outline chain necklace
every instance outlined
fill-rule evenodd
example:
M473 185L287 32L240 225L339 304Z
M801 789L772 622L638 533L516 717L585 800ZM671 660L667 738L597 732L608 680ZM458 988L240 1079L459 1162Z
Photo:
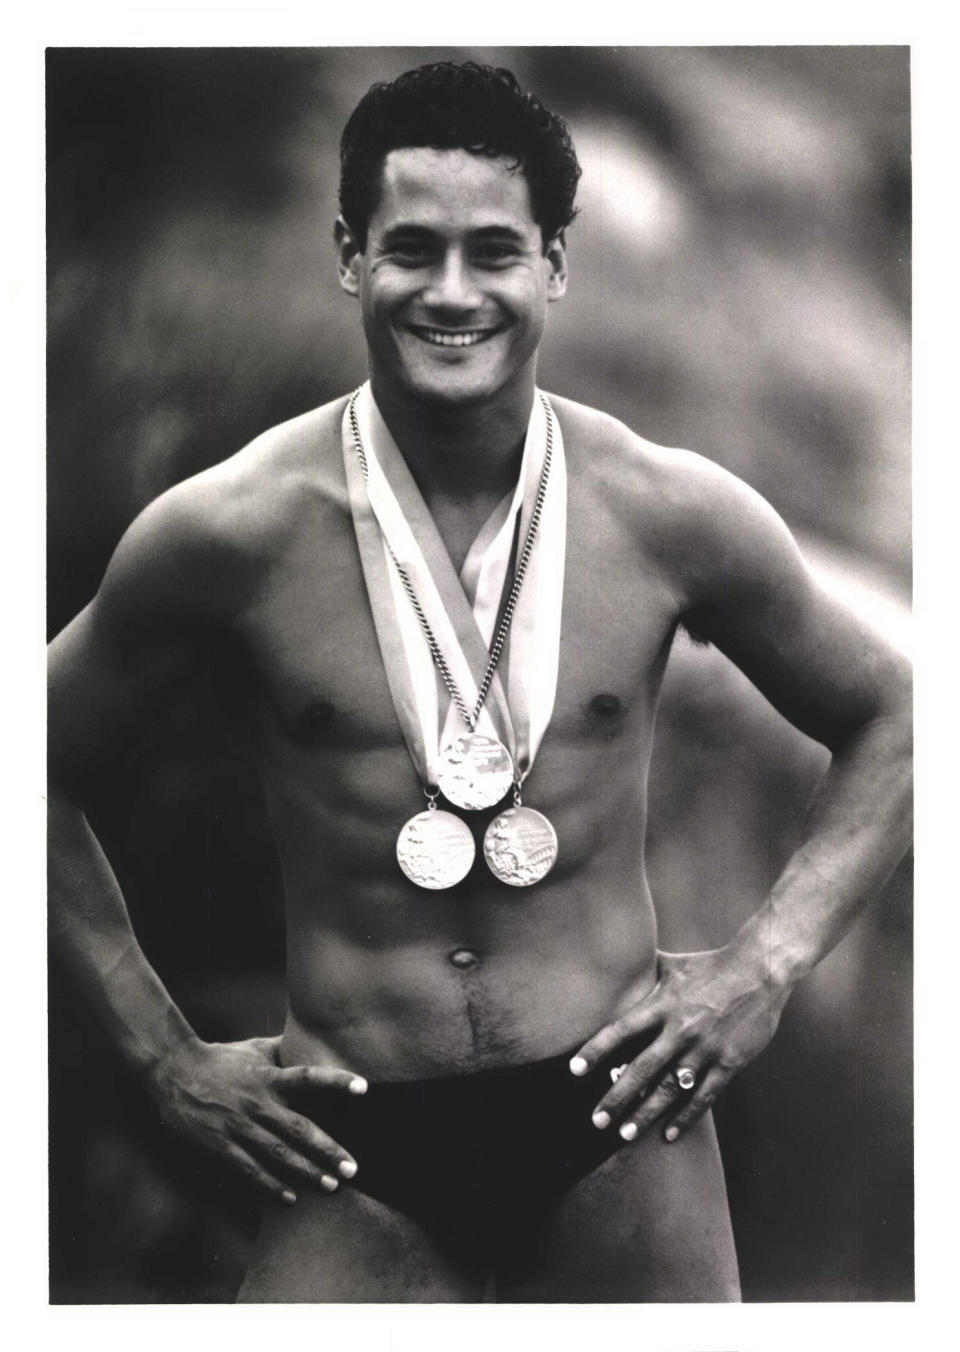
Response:
M552 455L553 417L549 402L540 394L540 398L546 415L546 443L542 471L524 543L516 567L510 592L489 651L487 666L480 684L476 703L472 712L468 709L454 680L442 651L424 612L408 574L387 541L387 547L402 584L419 622L433 659L440 673L445 686L469 731L473 733L504 647L538 531L548 482ZM354 443L366 482L369 472L356 413L357 391L350 402L349 417Z
M556 832L545 815L521 804L521 775L508 749L496 738L476 733L476 727L504 648L541 523L552 458L554 435L553 411L547 399L538 391L545 416L546 430L543 463L523 545L519 553L511 586L492 640L473 711L467 707L409 575L381 527L381 537L418 622L436 668L467 730L439 753L436 783L423 786L428 807L404 823L397 840L397 859L404 874L419 887L444 890L460 882L471 869L475 855L473 833L461 818L436 806L440 791L455 806L476 810L495 806L513 785L513 805L497 815L488 825L483 842L484 861L497 879L511 887L525 888L541 880L556 862L558 848ZM357 414L358 390L347 407L350 432L365 486L369 486L369 468Z

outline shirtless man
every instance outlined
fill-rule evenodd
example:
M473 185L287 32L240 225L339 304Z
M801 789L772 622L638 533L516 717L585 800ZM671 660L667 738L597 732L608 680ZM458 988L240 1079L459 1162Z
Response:
M781 520L751 489L697 455L655 447L606 415L535 389L537 355L548 307L566 293L565 239L579 170L564 126L502 72L446 65L416 71L366 95L345 130L337 245L341 286L358 304L369 353L370 387L266 432L238 455L166 492L135 521L118 547L96 598L51 645L52 935L73 976L170 1124L248 1174L268 1195L260 1240L240 1298L251 1301L478 1301L492 1273L500 1301L736 1301L739 1280L710 1105L732 1076L769 1042L793 985L827 953L902 856L909 834L909 683L904 661L815 586ZM187 1026L135 940L117 884L82 812L88 786L177 686L205 666L211 625L229 634L250 691L249 711L287 898L289 1009L281 1038L210 1045ZM762 907L720 950L679 956L658 952L656 912L644 872L646 780L658 694L673 636L683 623L726 653L787 718L834 753L799 847ZM376 463L391 454L400 505L425 551L432 530L459 573L489 518L513 491L545 426L554 442L539 527L489 708L507 698L522 802L551 821L559 847L553 868L529 887L494 875L483 856L484 832L515 800L474 811L435 797L436 721L416 718L417 699L434 700L442 724L451 684L435 682L423 631L382 547L383 518L369 516ZM418 813L435 826L432 807L465 824L475 863L448 887L423 886L408 839L405 873L398 862L397 836ZM542 642L523 671L521 626L543 620L562 566L562 624ZM517 569L532 510L525 496L509 566ZM555 536L561 477L566 476L565 549ZM412 623L421 663L403 658ZM524 720L544 725L522 749ZM456 679L456 654L438 644Z

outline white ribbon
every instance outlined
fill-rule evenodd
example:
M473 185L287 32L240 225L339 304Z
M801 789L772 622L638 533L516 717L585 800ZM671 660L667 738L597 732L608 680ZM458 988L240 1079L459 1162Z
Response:
M436 786L439 751L464 730L462 717L439 680L428 645L390 552L406 572L465 706L473 712L499 614L515 539L524 542L537 493L546 449L546 414L538 391L533 404L517 486L498 505L475 538L458 576L420 492L376 405L368 381L358 393L355 409L367 466L365 483L347 409L343 421L343 453L351 506L369 598L396 712L415 766L426 785ZM520 782L529 774L553 711L558 676L566 528L566 476L562 434L553 414L551 467L539 527L514 613L509 637L475 727L478 732L501 739L511 751Z

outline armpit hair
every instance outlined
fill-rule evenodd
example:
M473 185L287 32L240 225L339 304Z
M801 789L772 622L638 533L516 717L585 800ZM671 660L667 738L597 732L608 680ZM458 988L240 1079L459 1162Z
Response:
M680 617L678 627L685 633L692 643L698 646L707 647L711 645L711 639L699 628L696 616L690 612Z

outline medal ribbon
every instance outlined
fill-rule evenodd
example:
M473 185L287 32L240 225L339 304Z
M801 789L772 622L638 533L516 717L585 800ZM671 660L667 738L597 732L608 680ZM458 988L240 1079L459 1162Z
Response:
M472 711L487 663L519 520L519 539L524 539L540 481L546 446L546 414L538 392L534 400L517 488L500 502L475 538L459 576L409 470L379 412L367 382L357 394L356 414L367 465L365 480L346 408L343 421L342 444L349 496L366 584L393 703L412 759L426 786L435 787L439 749L463 730L461 716L439 681L427 644L390 552L405 570L465 704ZM558 675L566 528L566 478L562 438L554 415L550 472L539 528L513 618L510 637L476 724L476 731L503 741L513 756L520 782L528 775L552 715ZM440 737L441 708L446 712Z

